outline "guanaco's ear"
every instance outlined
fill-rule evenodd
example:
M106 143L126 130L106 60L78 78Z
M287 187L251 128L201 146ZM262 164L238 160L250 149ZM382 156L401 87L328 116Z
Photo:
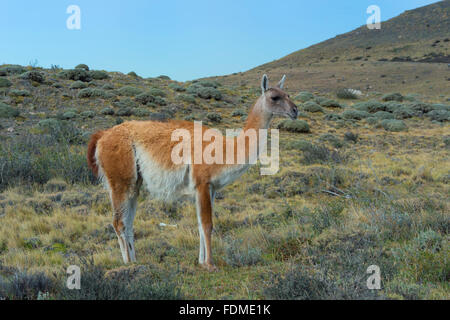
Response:
M269 83L268 78L266 74L264 74L262 78L261 87L262 91L262 95L263 94L267 91L269 87Z
M277 85L278 88L283 89L285 80L286 80L286 75L283 75L282 79L280 81Z

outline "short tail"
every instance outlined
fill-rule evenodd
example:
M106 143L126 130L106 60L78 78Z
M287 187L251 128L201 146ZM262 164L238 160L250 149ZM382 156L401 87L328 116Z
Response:
M95 176L98 177L98 167L95 155L96 153L96 149L98 140L103 136L104 132L105 131L98 131L91 136L88 146L87 153L87 162L89 167L92 171Z

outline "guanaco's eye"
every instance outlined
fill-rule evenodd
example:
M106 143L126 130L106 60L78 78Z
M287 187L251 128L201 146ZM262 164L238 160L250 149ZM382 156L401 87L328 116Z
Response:
M275 96L271 98L273 101L277 101L281 99L280 98L279 96Z

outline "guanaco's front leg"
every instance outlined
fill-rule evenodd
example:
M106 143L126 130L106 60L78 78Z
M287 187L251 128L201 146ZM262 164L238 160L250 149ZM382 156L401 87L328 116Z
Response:
M197 195L196 200L197 214L199 226L200 238L200 248L199 261L200 265L204 266L208 271L214 271L217 269L214 265L212 260L211 241L211 237L213 225L212 222L212 201L210 185L208 184L201 184L197 186Z

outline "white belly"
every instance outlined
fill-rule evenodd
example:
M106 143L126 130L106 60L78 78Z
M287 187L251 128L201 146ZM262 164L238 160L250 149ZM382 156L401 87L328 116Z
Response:
M172 201L180 198L184 196L192 196L196 193L192 182L190 165L183 165L174 170L168 170L163 168L154 161L151 157L142 147L136 146L136 160L145 185L152 198L160 199L166 201Z

